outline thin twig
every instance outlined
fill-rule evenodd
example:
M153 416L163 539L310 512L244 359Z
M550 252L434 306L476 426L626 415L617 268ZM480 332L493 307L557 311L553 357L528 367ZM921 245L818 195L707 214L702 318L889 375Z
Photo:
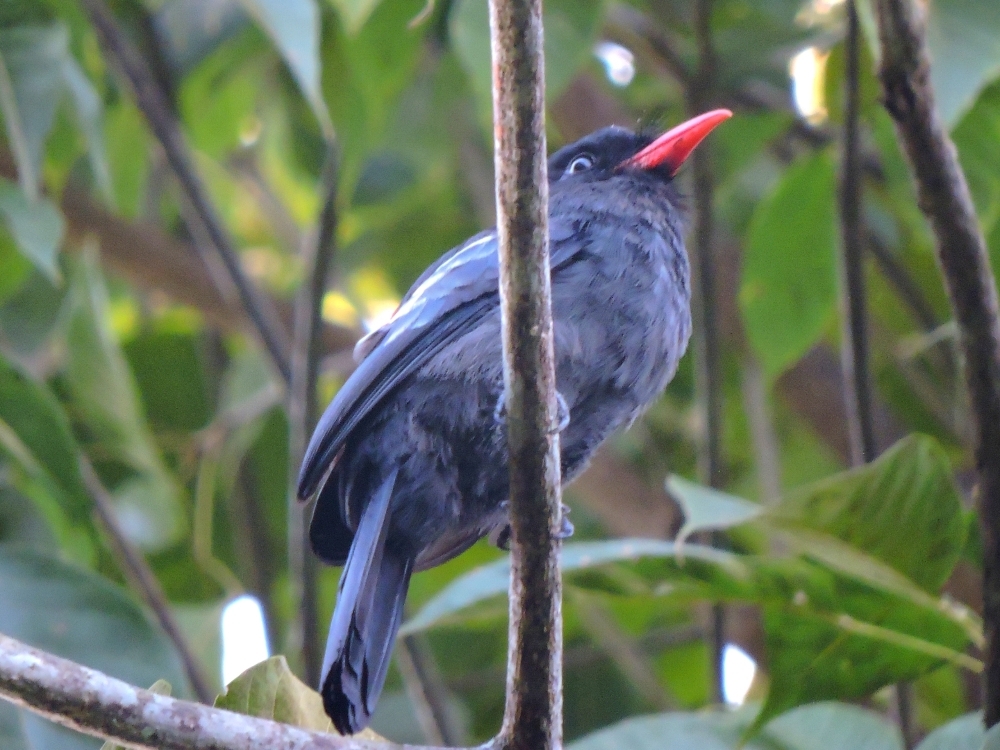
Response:
M638 641L625 633L597 597L575 589L572 599L584 627L598 646L602 649L648 704L658 711L677 710L677 704L654 672L651 661L639 646Z
M842 156L839 187L839 200L842 250L841 267L843 280L841 289L842 325L841 358L846 418L853 466L861 466L874 460L878 454L874 422L865 282L865 249L862 210L863 177L861 163L860 124L860 30L856 0L847 0L846 11L844 94L845 102ZM914 747L914 729L909 685L901 682L896 684L894 692L895 713L907 749Z
M412 706L427 741L434 744L459 745L463 740L461 728L456 721L449 704L447 687L424 638L418 634L402 637L397 643L395 655L396 663Z
M490 0L490 16L493 71L494 139L507 440L510 476L510 516L512 540L507 697L503 725L496 745L505 748L552 750L562 746L562 651L561 580L558 562L561 488L548 247L548 191L544 113L544 68L541 0Z
M699 456L700 472L703 482L718 489L723 484L722 467L723 403L720 341L716 314L717 306L715 285L716 275L713 240L713 211L714 187L709 148L695 150L692 156L694 229L693 234L692 270L695 290L693 308L696 334L695 338L698 391L705 427L705 437ZM686 87L688 114L693 117L706 110L713 97L716 64L711 31L712 0L697 0L694 6L694 29L698 50L698 68ZM712 606L710 640L713 671L713 697L716 704L723 701L722 657L725 644L725 617L722 605ZM713 543L719 541L718 534L712 534Z
M162 587L143 556L134 548L119 526L113 510L113 500L87 457L81 454L79 458L79 466L83 480L94 503L95 511L107 535L111 551L126 577L137 590L153 612L163 630L174 645L180 657L189 680L199 700L210 705L216 696L203 675L197 660L181 633Z
M103 49L117 65L130 83L136 102L163 148L175 175L227 270L245 310L279 374L287 382L291 375L284 343L289 338L278 316L265 297L256 289L243 270L236 250L194 168L190 150L165 96L143 57L118 26L103 0L82 0Z
M955 319L958 323L975 433L975 457L978 479L976 494L983 548L984 567L985 687L984 717L987 727L1000 722L1000 321L997 291L984 238L955 149L935 109L926 42L926 5L908 0L878 0L875 4L881 50L880 76L886 108L893 119L916 179L919 206L929 220L936 242L937 257L944 276Z
M318 624L316 593L317 562L309 552L306 527L307 507L298 501L296 491L298 468L317 418L317 400L316 387L321 356L322 306L328 277L337 250L339 153L337 143L330 140L321 176L322 205L314 244L306 256L306 275L296 300L294 334L287 408L289 424L288 524L289 573L292 584L295 613L290 629L290 653L301 652L305 678L312 685L319 685L322 654Z
M345 737L306 730L290 725L151 693L97 671L31 647L5 635L0 635L0 697L68 728L138 750L337 750L435 750L418 746L399 745L354 737Z
M842 332L841 355L844 394L853 465L857 466L874 460L877 454L872 406L865 285L864 231L861 210L863 178L861 166L859 123L859 23L854 0L847 0L847 26L845 42L845 105L839 193L842 252Z

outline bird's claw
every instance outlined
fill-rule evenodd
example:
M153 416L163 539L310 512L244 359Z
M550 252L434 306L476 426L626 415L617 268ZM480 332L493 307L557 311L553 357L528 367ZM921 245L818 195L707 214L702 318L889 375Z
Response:
M560 433L566 429L570 423L570 410L566 401L562 394L557 391L556 396L557 405L556 420L555 424L551 430L551 433ZM493 415L494 421L499 425L504 424L506 416L506 391L501 391L500 395L497 400Z
M567 403L562 394L556 391L557 410L556 417L556 423L551 433L560 433L566 429L570 422L570 411Z
M562 503L560 507L561 511L560 528L556 535L560 540L564 540L570 537L574 534L575 529L568 517L571 508Z
M489 541L500 550L509 552L511 544L512 534L511 525L508 523L501 526L499 525L493 529L489 536ZM575 529L568 517L571 508L561 503L560 508L561 512L560 527L555 536L562 541L573 536ZM500 507L505 507L509 505L509 501L504 501Z
M493 415L494 420L497 425L503 425L506 417L506 392L505 389L501 391L496 403Z

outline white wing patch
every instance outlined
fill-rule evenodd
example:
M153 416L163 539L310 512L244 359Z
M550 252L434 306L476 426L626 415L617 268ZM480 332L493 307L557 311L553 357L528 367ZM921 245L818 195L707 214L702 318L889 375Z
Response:
M439 299L441 289L446 293L455 291L456 285L446 281L459 269L474 258L496 252L496 234L490 233L468 244L443 263L415 289L410 293L408 297L395 311L387 322L377 329L367 334L358 341L353 351L353 358L357 364L364 359L389 335L396 324L405 319L412 321L430 301Z

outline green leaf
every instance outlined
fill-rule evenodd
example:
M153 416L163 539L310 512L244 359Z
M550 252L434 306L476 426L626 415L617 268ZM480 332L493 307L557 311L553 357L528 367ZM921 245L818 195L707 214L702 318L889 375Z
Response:
M149 688L149 692L158 695L171 696L172 687L169 682L159 679ZM109 741L102 745L101 750L127 750L120 745Z
M33 199L40 195L41 168L45 142L52 127L63 90L62 64L68 50L68 34L66 28L60 24L45 26L22 26L0 29L0 107L3 111L9 140L17 162L20 181L25 193Z
M476 604L508 592L510 565L509 558L505 558L475 569L455 580L430 600L416 615L403 625L400 632L404 635L431 627L441 622L453 619L457 614ZM560 554L560 565L564 573L586 570L611 563L636 560L649 557L675 559L678 546L672 542L644 539L624 539L610 541L573 543L565 545ZM684 554L690 566L699 562L718 569L734 579L745 580L749 579L749 571L734 554L699 545L691 544L684 547Z
M831 698L857 699L895 682L913 679L947 662L970 668L981 667L964 652L971 642L964 628L946 613L931 606L920 606L909 600L843 577L835 577L828 601L815 601L805 592L790 604L769 604L763 608L769 671L771 683L766 702L754 726L759 726L784 711L798 705Z
M988 235L1000 220L1000 178L995 167L1000 161L1000 82L996 82L983 91L972 107L953 130L953 139L959 153L960 162L971 192L984 233ZM994 254L994 265L997 259Z
M102 126L102 104L93 87L69 51L69 32L63 23L54 23L45 25L0 28L0 107L3 111L9 140L16 159L21 187L29 198L39 198L41 186L41 173L45 144L54 124L56 112L66 93L71 99L81 128L88 143L91 162L97 182L110 195L110 182L104 148Z
M982 750L986 734L981 712L975 712L961 716L939 727L932 732L917 746L916 750Z
M133 375L108 324L108 299L103 280L93 258L86 253L84 259L76 268L72 282L67 342L67 382L80 417L94 436L103 455L123 464L132 472L113 489L118 519L131 540L150 551L161 549L176 540L183 530L183 517L179 500L179 489L166 468L150 433Z
M745 742L744 736L754 717L755 708L745 707L735 712L718 710L687 713L676 712L650 716L631 718L571 743L566 750L689 750L694 747L700 750L818 750L846 749L857 750L902 750L903 742L898 730L878 714L856 706L838 703L821 703L795 709L774 719L762 732Z
M337 11L346 32L352 36L358 33L376 8L382 0L328 0Z
M768 512L767 522L782 528L810 530L829 535L887 564L929 592L936 592L949 576L961 553L966 533L960 496L954 482L951 465L942 448L930 436L912 435L901 440L870 465L835 475L793 493ZM811 541L802 547L808 551Z
M29 198L11 182L0 178L0 211L22 254L26 257L53 282L59 282L58 255L64 232L64 221L61 213L52 201L46 197Z
M603 16L604 4L601 0L551 0L544 5L544 40L546 100L550 102L557 98L569 84L582 64L590 54ZM449 19L451 39L455 50L468 76L478 101L480 113L488 116L492 111L492 72L488 6L483 0L457 0L451 10Z
M73 522L90 528L91 501L82 480L77 462L79 450L61 406L47 388L0 356L0 447L30 474L40 478L58 500L64 512Z
M765 510L762 506L723 492L685 480L675 475L670 475L666 482L667 491L678 501L684 514L685 522L677 534L676 541L681 544L691 534L706 530L721 530L740 525L760 516Z
M937 109L947 127L953 127L972 105L982 88L1000 76L1000 7L997 3L974 0L936 0L930 4L927 22L927 42L931 59L931 82L934 88Z
M289 668L284 656L274 656L253 666L230 683L223 694L216 699L215 706L251 716L270 719L317 731L328 732L334 731L331 721L324 711L321 696L296 677Z
M314 0L243 0L245 7L272 40L287 64L307 100L314 111L324 133L332 134L332 125L329 113L321 92L321 69L319 52L321 21L319 10Z
M828 154L822 152L791 165L770 196L758 204L750 224L739 299L749 341L766 374L773 379L807 352L821 337L835 311L837 282L835 255L835 184L833 164Z
M34 646L101 671L133 684L148 685L164 678L176 687L183 698L190 695L185 673L169 639L151 623L143 611L126 592L97 575L35 551L0 544L0 631ZM26 750L71 750L99 748L99 742L55 726L27 711L6 709L0 712L0 739L13 741L3 743L4 750L19 748Z

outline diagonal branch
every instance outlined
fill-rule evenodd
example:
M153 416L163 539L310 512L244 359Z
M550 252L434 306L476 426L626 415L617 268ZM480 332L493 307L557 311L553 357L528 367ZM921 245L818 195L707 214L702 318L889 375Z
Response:
M210 688L194 655L183 637L162 587L142 554L135 549L123 533L114 514L112 500L88 458L81 454L79 461L80 470L85 485L93 500L96 513L109 539L109 546L126 577L139 592L155 615L161 627L176 648L195 693L202 702L211 704L215 692Z
M139 52L121 30L103 0L82 0L102 47L128 79L137 103L163 148L168 161L193 209L216 250L260 339L282 379L287 383L290 375L287 351L288 336L275 310L254 286L243 270L236 249L194 168L190 150L166 98L151 71Z
M139 750L320 750L436 750L419 746L401 745L310 731L289 725L152 693L97 671L31 647L0 633L0 697L68 728Z
M493 70L494 135L501 306L510 480L510 513L512 540L508 674L504 723L496 743L501 748L552 750L562 746L562 653L561 580L558 562L560 514L560 470L551 301L548 248L548 192L544 111L544 68L541 0L490 0L490 17Z
M315 241L307 254L306 274L295 303L295 321L287 404L289 431L288 539L289 573L292 585L295 610L290 628L292 653L301 653L305 676L308 684L319 685L321 662L316 597L316 559L308 552L306 527L306 508L297 499L296 487L298 469L317 418L316 390L322 346L322 307L327 281L337 248L336 238L338 223L338 144L332 140L327 146L327 154L321 177L322 204Z
M959 331L975 431L975 456L978 478L977 501L984 552L984 618L987 641L985 657L985 721L988 727L1000 722L1000 322L997 291L985 242L955 149L936 111L930 79L925 34L925 4L907 0L877 0L876 9L881 50L880 75L886 108L892 117L916 179L919 206L928 219L935 237L937 254Z

